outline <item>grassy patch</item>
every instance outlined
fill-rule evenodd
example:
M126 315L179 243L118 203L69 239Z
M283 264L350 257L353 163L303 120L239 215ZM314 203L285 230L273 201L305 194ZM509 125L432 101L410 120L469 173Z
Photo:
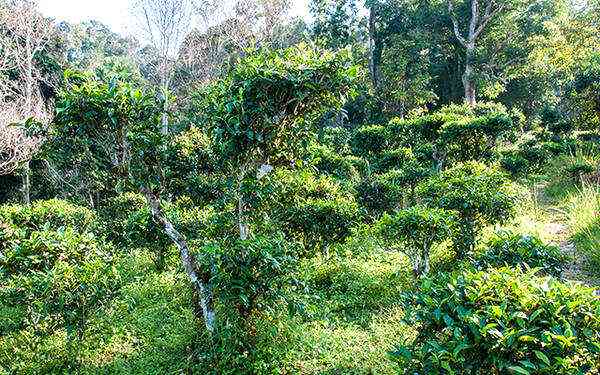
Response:
M600 276L600 187L592 185L584 185L577 194L571 197L568 207L569 217L569 225L571 229L572 238L576 245L578 250L588 256L590 263L589 271L594 272L595 276Z

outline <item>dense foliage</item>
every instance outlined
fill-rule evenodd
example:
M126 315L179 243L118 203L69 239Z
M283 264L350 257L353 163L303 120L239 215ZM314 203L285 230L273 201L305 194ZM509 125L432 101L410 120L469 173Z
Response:
M600 345L598 310L600 303L589 288L561 283L554 279L535 276L535 270L523 271L502 268L486 272L464 273L446 278L423 280L419 293L408 299L408 319L421 324L413 347L402 347L394 354L407 374L451 373L557 374L592 373L598 368Z
M131 0L141 28L134 38L120 36L95 20L76 25L44 18L34 1L0 1L0 175L0 233L0 374L542 374L596 375L600 366L600 307L598 297L600 253L600 127L599 0L576 1L410 0L310 0L311 22L286 16L291 3L283 0L247 0L243 2Z
M453 244L458 256L463 256L473 251L477 241L478 234L485 225L500 223L509 219L513 214L516 201L516 193L508 180L501 172L479 163L469 162L464 164L460 164L433 177L419 186L417 192L427 204L444 209L457 211L459 216L459 231Z

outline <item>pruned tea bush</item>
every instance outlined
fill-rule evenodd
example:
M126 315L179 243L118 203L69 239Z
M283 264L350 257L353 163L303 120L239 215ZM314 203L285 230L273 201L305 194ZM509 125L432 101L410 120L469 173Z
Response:
M600 364L600 300L592 295L592 289L573 284L566 284L551 278L535 276L535 271L522 271L515 268L490 269L486 272L462 273L455 276L436 277L422 281L420 290L407 298L407 321L418 326L418 335L412 342L398 348L393 354L403 374L593 374Z

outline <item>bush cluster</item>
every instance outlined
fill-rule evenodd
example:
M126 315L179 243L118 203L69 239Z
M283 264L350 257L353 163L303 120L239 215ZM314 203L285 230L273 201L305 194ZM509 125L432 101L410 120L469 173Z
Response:
M592 295L592 289L573 284L565 284L551 278L535 276L535 270L525 271L506 268L488 270L484 272L466 272L454 276L426 279L421 283L419 292L406 298L407 319L410 323L418 325L418 335L410 345L399 347L393 354L404 374L476 374L491 373L514 374L579 374L592 373L598 368L600 355L600 301Z
M565 257L557 246L544 244L540 239L534 236L523 234L518 234L508 231L499 231L493 237L489 239L486 245L486 250L481 253L475 261L476 266L481 269L486 269L490 267L495 267L499 268L504 266L540 269L544 273L556 277L560 277L563 269L563 265Z

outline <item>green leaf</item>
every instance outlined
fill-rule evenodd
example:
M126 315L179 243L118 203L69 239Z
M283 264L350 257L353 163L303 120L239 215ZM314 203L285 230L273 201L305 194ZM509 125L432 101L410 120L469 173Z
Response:
M450 327L453 325L454 321L449 315L445 314L443 318L447 326Z
M547 366L550 366L550 361L548 357L542 352L537 350L534 350L534 354L535 354L537 358L544 362Z
M519 366L510 366L508 369L514 373L522 374L527 375L531 374L530 373L529 371Z

